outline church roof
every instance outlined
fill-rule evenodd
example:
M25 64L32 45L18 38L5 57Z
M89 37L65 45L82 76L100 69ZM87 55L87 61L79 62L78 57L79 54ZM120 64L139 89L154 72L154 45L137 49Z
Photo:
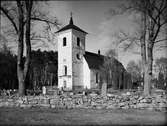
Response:
M86 34L89 34L75 25L73 23L72 15L69 22L69 24L65 26L56 32L57 33L70 29L72 29L82 32Z
M90 69L100 69L100 66L102 66L104 61L104 56L102 55L97 54L89 52L86 51L84 56L87 62Z
M87 62L90 69L98 69L99 70L102 65L103 67L104 61L105 63L104 58L107 56L96 54L91 52L85 51L85 56L84 54L85 59ZM118 61L118 60L114 58L114 64L120 67L120 69L124 69L124 68L121 62Z

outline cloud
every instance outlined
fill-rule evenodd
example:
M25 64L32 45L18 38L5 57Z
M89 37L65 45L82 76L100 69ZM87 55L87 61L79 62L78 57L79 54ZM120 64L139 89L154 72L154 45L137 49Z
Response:
M116 16L113 18L107 18L101 22L100 26L99 27L99 33L97 38L98 42L98 46L102 48L102 52L105 53L107 50L112 49L116 49L118 53L119 57L118 55L120 61L123 62L124 66L126 66L129 61L132 60L138 60L140 57L139 53L138 55L134 54L133 50L136 50L140 51L140 48L137 46L133 46L133 48L128 50L129 51L124 52L120 45L118 47L118 40L117 36L120 31L123 31L127 33L132 34L135 30L135 25L133 21L132 20L132 15L129 15L123 14L121 15Z

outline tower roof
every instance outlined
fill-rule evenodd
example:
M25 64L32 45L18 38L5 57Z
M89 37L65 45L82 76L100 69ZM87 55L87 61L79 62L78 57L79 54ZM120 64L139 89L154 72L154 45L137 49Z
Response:
M70 19L69 24L65 26L56 32L57 33L70 29L72 29L82 32L86 34L89 34L83 30L75 25L73 23L72 12L71 15Z

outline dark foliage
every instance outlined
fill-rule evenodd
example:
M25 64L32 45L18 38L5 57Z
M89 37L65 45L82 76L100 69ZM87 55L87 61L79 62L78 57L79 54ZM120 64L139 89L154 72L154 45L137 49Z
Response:
M13 55L9 52L3 53L5 52L0 52L0 88L3 89L14 89L18 88L17 83L18 83L17 80L17 66L16 68L17 64L17 57Z
M26 82L26 88L31 89L33 89L35 85L36 86L41 89L42 85L56 85L57 83L57 52L49 51L51 52L45 52L47 51L42 52L39 50L36 51L32 51L32 58L30 66L30 70L28 72L28 76ZM9 52L6 53L0 52L0 89L16 89L18 88L17 71L17 56L13 55ZM47 75L44 75L45 74ZM37 77L39 78L36 78ZM37 84L34 84L35 83Z
M47 51L42 52L39 50L35 51L32 51L32 59L30 65L29 75L27 80L28 84L26 84L28 89L29 88L32 89L32 88L37 89L41 88L44 85L57 85L57 80L58 82L57 75L58 63L57 61L58 57L57 52L49 51L51 52L45 52Z
M161 71L158 75L158 78L156 88L162 89L166 89L167 85L166 87L166 81L167 79L163 77L165 76L164 75Z
M32 59L30 63L30 69L28 72L28 76L26 80L26 89L33 89L35 90L40 89L43 85L47 86L48 85L57 85L58 80L57 76L58 62L58 54L57 52L49 51L50 52L38 50L36 51L32 51ZM11 53L0 53L0 88L3 89L17 89L18 87L17 74L17 57L12 55ZM110 61L107 60L102 69L108 71L107 67L111 67L112 64L112 74L110 74L110 76L107 81L107 86L108 88L112 87L115 89L128 89L132 88L131 77L129 73L128 73L120 62L115 59Z

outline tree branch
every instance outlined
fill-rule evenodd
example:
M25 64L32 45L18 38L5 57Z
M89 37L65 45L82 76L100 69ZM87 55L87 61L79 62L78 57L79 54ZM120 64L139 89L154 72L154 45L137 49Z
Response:
M165 39L158 40L153 43L156 43L161 42L167 40L167 38Z
M47 24L51 24L56 25L57 29L59 29L59 25L58 27L59 24L51 22L51 21L44 19L43 19L36 17L31 17L32 20L38 20L36 21L46 22Z
M8 10L7 10L0 6L0 10L2 10L2 11L6 16L12 24L17 34L18 34L18 29L15 22L14 22L13 18L9 15Z

